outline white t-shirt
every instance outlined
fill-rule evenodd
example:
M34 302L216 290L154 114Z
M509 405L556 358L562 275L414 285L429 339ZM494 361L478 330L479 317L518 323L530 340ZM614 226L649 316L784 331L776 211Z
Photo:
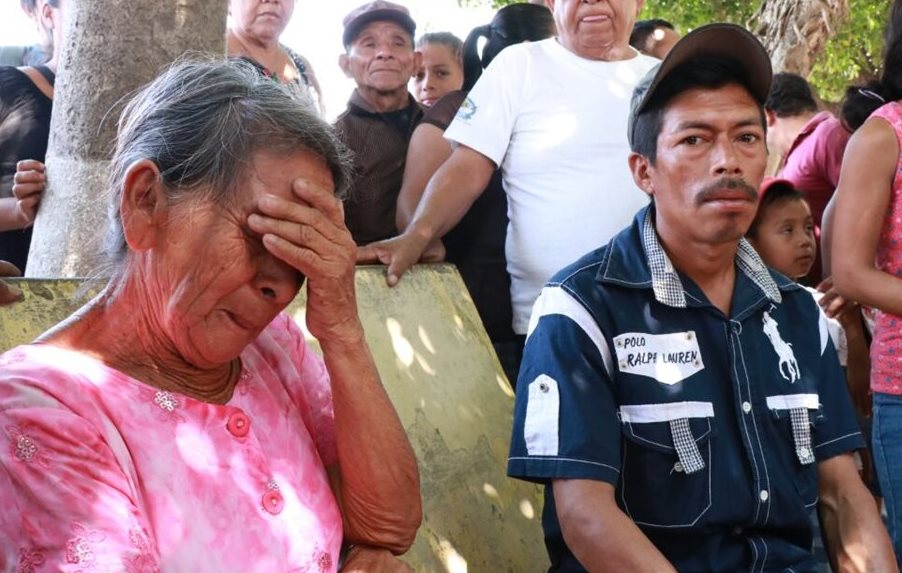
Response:
M501 167L510 220L506 242L507 267L512 279L511 292L514 314L513 331L526 334L531 309L545 282L556 272L588 252L602 246L631 222L632 216L649 201L635 185L628 167L627 119L633 86L659 61L639 54L626 61L608 62L582 59L564 48L554 38L543 41L512 46L501 52L484 72L444 135L481 153Z

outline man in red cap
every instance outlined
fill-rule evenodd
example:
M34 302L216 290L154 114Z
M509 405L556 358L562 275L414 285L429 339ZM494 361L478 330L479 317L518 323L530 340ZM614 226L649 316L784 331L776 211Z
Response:
M395 207L401 185L410 135L422 117L422 109L407 89L408 82L420 65L421 56L414 48L415 23L406 8L395 3L378 0L360 6L345 17L343 39L345 53L340 56L339 65L347 76L354 79L357 86L350 98L347 109L337 120L335 126L341 138L354 152L356 180L345 202L346 223L358 245L388 238L396 234Z

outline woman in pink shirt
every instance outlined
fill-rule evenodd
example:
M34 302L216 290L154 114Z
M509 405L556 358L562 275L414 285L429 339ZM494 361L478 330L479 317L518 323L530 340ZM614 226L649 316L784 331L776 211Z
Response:
M831 243L831 260L835 288L846 297L876 309L871 355L871 389L873 393L873 454L881 489L885 499L890 532L898 561L902 554L902 0L895 0L891 9L886 39L882 79L861 88L850 88L843 110L843 121L855 131L845 152L837 193Z
M124 110L111 169L111 226L107 243L113 262L112 278L100 295L34 343L10 350L0 360L0 571L336 572L345 546L343 571L409 571L396 557L411 545L421 518L417 467L410 445L380 381L357 315L354 287L354 244L344 224L338 194L349 182L345 154L329 128L289 89L261 77L248 63L183 60L143 90ZM323 349L322 360L311 350L292 320L281 313L307 282L306 324Z

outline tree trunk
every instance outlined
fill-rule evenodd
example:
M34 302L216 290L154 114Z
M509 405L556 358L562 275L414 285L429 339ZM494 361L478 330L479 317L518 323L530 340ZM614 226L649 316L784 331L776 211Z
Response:
M814 62L822 51L828 39L847 17L848 9L848 0L764 0L760 8L753 18L751 27L761 39L771 57L774 70L792 72L807 78Z
M93 274L102 259L102 239L107 220L106 178L121 105L136 89L153 79L160 70L188 50L225 53L226 0L80 0L67 3L67 27L62 49L56 86L47 159L47 188L36 220L26 273L31 277L73 277Z

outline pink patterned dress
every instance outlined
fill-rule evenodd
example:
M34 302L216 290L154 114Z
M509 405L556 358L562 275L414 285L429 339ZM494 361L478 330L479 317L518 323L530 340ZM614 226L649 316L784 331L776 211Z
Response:
M902 395L902 317L880 311L876 311L875 316L874 336L871 348L871 388L875 392L897 395ZM902 277L902 154L900 156L893 183L891 196L876 253L876 264L879 269L897 277ZM891 101L874 112L870 117L880 117L892 126L902 147L902 105Z
M210 404L148 386L81 353L41 344L21 346L0 356L0 571L132 572L336 572L342 534L341 516L325 470L337 461L331 391L326 369L290 319L281 314L241 355L242 375L231 401L225 405Z

